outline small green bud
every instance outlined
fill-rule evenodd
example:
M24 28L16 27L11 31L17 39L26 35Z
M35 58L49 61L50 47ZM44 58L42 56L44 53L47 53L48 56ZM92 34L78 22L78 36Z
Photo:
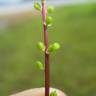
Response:
M53 22L53 18L51 16L47 16L46 18L46 22L47 26L51 26Z
M47 10L49 14L50 13L53 13L54 11L54 7L53 6L49 6Z
M59 43L55 43L51 45L50 45L48 49L48 52L53 52L59 49L60 48L60 44Z
M55 50L58 50L60 48L60 44L58 43L54 43L53 46Z
M41 70L44 70L44 68L43 64L39 61L37 61L36 64L37 68Z
M54 91L50 93L50 96L58 96L56 91Z
M34 8L39 11L41 10L41 6L37 1L34 5Z
M37 44L37 48L43 51L45 50L45 46L44 43L40 42Z

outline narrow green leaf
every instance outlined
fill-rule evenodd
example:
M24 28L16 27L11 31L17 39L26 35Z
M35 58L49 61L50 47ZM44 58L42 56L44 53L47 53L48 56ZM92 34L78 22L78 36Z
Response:
M41 70L44 70L44 68L43 64L39 61L37 61L36 64L37 68Z
M54 91L50 93L50 96L58 96L56 91Z

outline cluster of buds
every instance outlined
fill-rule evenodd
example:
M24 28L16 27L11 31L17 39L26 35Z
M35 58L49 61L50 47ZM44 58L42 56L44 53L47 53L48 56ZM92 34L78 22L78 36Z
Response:
M51 44L46 51L47 54L50 54L57 51L60 47L60 44L55 42L56 43ZM39 42L37 45L37 48L41 51L45 52L45 46L43 42ZM41 70L44 70L43 63L40 62L42 61L37 61L37 63L36 63L38 68Z
M49 54L56 51L60 48L60 44L56 42L52 44L51 44L46 51L48 54ZM53 22L53 18L50 16L46 16L46 22L47 26L52 26ZM38 42L37 47L39 50L44 51L45 51L45 46L43 42ZM39 2L35 2L34 7L36 10L41 11L42 11L41 4ZM47 13L53 13L54 11L54 7L52 6L48 6L47 11L46 9ZM38 65L42 65L39 63L41 62L37 63ZM42 67L41 69L43 69Z
M47 51L45 52L49 54L56 51L60 48L60 44L56 42L50 45L47 50L45 50L45 46L43 42L39 42L37 45L37 48L42 51Z
M47 26L52 26L53 22L53 18L50 16L46 16L46 22ZM34 7L37 11L42 11L42 8L40 3L39 2L35 2ZM48 6L47 11L46 9L47 14L48 12L49 14L54 12L54 7L52 6Z
M49 55L54 52L58 50L60 48L60 44L56 42L48 46L46 50L46 45L42 42L38 42L37 47L38 49ZM54 12L54 7L52 6L47 6L49 7L45 8L45 16L46 14L45 18L46 17L43 23L45 24L46 28L47 28L53 25L53 18L50 16L48 15ZM34 4L34 8L38 11L40 11L42 14L42 6L39 2L35 2ZM37 61L36 63L38 68L41 70L47 70L44 68L44 64L40 61ZM57 95L56 91L52 92L51 92L50 96L57 96ZM42 2L45 2L45 0L42 0ZM47 95L46 94L46 96L47 96Z

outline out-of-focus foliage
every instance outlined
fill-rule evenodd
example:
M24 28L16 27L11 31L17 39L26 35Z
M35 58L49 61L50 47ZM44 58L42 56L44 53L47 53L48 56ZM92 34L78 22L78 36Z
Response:
M61 50L56 53L56 54L52 56L51 63L51 85L54 87L60 88L68 94L68 96L96 96L96 6L95 4L91 4L89 5L80 5L63 7L57 8L53 15L54 19L55 17L54 23L55 23L51 30L49 28L49 37L50 43L53 43L56 39L56 42L60 42L61 46ZM42 59L43 57L35 47L38 41L38 40L42 41L42 35L43 35L41 26L42 26L41 18L39 16L35 17L34 18L34 19L21 22L20 23L11 25L5 32L0 31L0 96L8 96L8 95L25 89L44 86L44 78L42 74L43 73L36 69L35 65L36 60L38 59L43 61Z

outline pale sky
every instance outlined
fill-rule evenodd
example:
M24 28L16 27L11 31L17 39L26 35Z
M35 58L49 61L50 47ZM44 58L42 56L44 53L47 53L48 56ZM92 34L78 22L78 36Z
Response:
M0 0L0 3L17 3L21 1L22 0Z

